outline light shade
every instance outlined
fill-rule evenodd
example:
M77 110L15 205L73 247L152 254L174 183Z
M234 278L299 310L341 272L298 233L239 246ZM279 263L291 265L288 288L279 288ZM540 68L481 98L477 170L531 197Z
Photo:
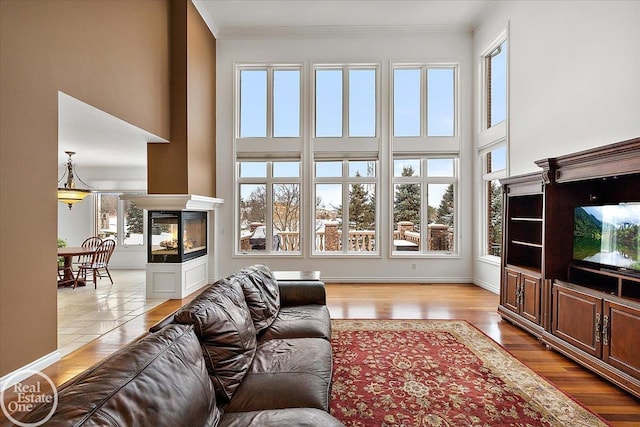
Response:
M66 203L71 210L73 204L81 201L89 195L92 191L88 189L84 189L76 188L73 165L71 158L75 153L71 151L64 152L68 155L68 160L66 166L67 168L65 173L59 182L63 181L66 176L66 182L64 183L64 187L58 187L57 197L59 202ZM78 179L81 183L87 186L79 177Z
M68 204L70 209L72 205L82 200L90 194L91 194L91 190L76 189L58 188L57 197L60 202Z

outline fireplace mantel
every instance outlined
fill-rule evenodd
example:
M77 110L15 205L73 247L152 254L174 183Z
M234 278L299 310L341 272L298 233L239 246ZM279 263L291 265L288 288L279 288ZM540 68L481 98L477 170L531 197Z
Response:
M224 203L224 199L188 194L123 194L120 199L133 201L139 208L150 210L214 210L218 206Z

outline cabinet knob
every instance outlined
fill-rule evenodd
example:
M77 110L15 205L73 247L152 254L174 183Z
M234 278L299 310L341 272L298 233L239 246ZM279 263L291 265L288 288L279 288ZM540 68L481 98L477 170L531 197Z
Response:
M601 317L601 313L597 312L595 318L595 342L598 343L600 342L600 329Z

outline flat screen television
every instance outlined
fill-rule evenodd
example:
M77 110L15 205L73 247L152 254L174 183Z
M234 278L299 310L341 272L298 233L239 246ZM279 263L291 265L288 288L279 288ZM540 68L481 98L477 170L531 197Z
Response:
M616 270L621 272L640 273L640 204L619 204L615 205L584 206L576 207L574 213L573 260L593 264L600 268Z

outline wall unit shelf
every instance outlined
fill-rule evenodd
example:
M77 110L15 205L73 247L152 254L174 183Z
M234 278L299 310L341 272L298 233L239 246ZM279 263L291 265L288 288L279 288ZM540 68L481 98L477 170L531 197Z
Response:
M625 141L560 157L543 159L535 162L543 171L503 179L503 233L501 293L498 311L503 318L528 331L545 344L599 374L639 398L640 395L640 273L591 263L573 261L574 209L580 206L640 202L640 138Z

